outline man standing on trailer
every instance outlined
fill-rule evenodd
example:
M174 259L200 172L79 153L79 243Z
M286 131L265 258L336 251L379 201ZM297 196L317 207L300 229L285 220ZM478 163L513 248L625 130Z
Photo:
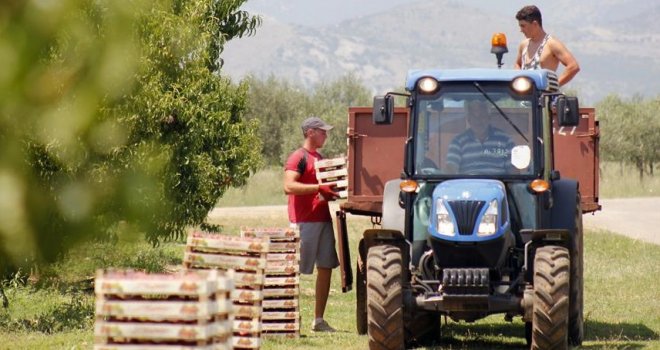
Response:
M520 29L526 38L519 45L517 58L514 67L517 69L540 69L542 68L557 71L560 62L565 68L558 78L560 87L569 82L580 70L579 64L570 51L566 48L562 42L544 31L542 24L542 18L540 10L534 5L522 7L516 15Z

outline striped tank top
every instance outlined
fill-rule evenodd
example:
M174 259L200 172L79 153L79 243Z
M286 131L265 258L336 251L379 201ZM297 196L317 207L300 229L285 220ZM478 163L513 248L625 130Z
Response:
M532 58L528 62L528 50L531 40L529 40L528 45L524 49L522 53L522 59L521 57L522 62L521 69L525 70L540 69L541 59L541 55L545 45L550 38L550 34L546 34L546 35L534 54Z

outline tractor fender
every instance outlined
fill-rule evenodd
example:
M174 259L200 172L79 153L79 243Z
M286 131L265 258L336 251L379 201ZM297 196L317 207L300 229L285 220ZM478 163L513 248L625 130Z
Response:
M395 230L405 233L405 211L399 204L400 187L401 179L395 179L393 180L387 181L384 187L382 211L381 227L384 229Z
M565 229L572 233L575 229L575 220L576 200L578 193L578 181L571 179L561 179L553 181L552 186L553 205L552 206L550 216L550 224L552 229Z

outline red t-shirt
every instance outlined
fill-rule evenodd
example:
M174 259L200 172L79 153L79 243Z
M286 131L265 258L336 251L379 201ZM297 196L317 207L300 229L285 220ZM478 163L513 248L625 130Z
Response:
M324 200L320 200L318 194L309 194L307 195L288 195L288 207L289 221L293 223L310 222L323 222L332 221L329 208L328 202ZM285 165L285 171L290 170L295 171L302 175L297 180L304 184L318 184L316 177L316 171L314 165L317 160L324 159L317 151L306 151L301 148L292 153L289 157ZM306 166L301 174L299 167L306 155Z

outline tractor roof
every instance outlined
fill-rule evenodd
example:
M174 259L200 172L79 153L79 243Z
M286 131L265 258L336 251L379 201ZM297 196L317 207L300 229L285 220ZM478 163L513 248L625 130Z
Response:
M413 90L417 81L423 77L433 77L441 83L445 82L478 81L482 82L487 81L511 81L516 78L521 76L525 76L531 79L539 90L554 92L558 90L558 82L556 73L547 69L531 70L495 69L469 68L471 69L449 69L445 70L437 69L415 70L409 70L406 82L406 88L409 92Z

